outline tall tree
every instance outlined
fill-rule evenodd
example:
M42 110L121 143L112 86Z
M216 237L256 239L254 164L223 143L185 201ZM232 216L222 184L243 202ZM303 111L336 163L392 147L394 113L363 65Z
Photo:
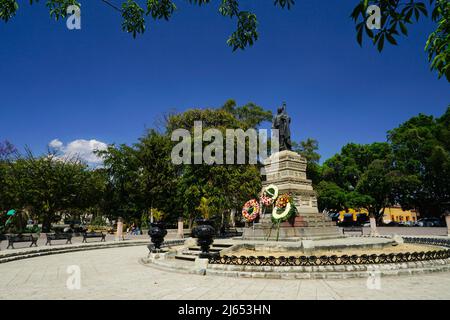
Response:
M105 172L109 178L104 196L103 209L106 214L113 218L121 217L129 221L141 222L142 217L149 217L151 209L159 209L166 213L165 219L175 221L181 213L176 196L177 172L171 161L172 142L167 135L158 133L154 130L149 130L134 146L123 145L117 146L111 146L106 150L97 153L104 159Z
M436 23L436 29L429 36L425 46L430 64L431 70L437 70L439 77L445 76L450 82L450 32L450 2L447 0L432 0L428 1L412 0L361 0L354 9L351 15L356 24L357 38L358 43L362 45L364 33L370 39L380 52L383 50L385 44L397 45L396 37L404 36L408 36L408 25L418 22L420 17L426 18L430 15L432 21ZM368 8L374 5L380 9L380 21L379 30L371 27L374 11Z
M328 181L321 181L317 186L316 190L318 194L318 202L320 211L330 211L339 212L348 208L347 197L348 192L337 185L336 183Z
M397 128L390 131L388 136L393 148L394 160L394 167L397 173L396 177L398 184L395 190L395 199L406 209L417 209L424 215L431 215L438 216L448 209L450 201L450 145L449 141L450 133L450 106L443 116L437 119L432 116L428 116L421 114L408 120Z
M6 183L7 178L5 177L8 173L8 163L12 158L14 154L17 154L17 150L11 142L7 141L3 141L5 142L0 142L0 215L2 211L9 210L10 201L9 196L9 192Z
M257 196L261 188L261 179L258 165L217 165L199 164L197 165L183 165L181 171L179 182L178 195L181 200L186 217L192 222L200 213L197 209L202 198L207 198L213 216L222 216L234 209L239 208L249 199ZM263 122L271 119L271 112L253 104L248 104L238 108L233 100L228 100L222 108L212 109L192 109L180 114L173 115L169 118L167 129L169 133L177 129L186 129L193 135L194 121L202 121L203 132L211 128L218 129L225 138L225 129L243 129L256 128Z
M102 157L104 162L104 169L108 177L108 181L105 189L103 209L108 216L112 218L121 217L130 222L140 218L145 208L144 193L144 177L142 168L138 157L138 153L135 148L125 145L121 145L117 146L111 145L106 150L97 152Z
M147 134L140 138L138 144L136 145L138 158L142 169L143 189L144 194L143 197L145 212L149 212L154 208L158 208L167 214L165 218L175 222L177 218L182 215L182 211L175 195L177 191L177 184L178 172L176 167L172 164L171 157L171 151L173 146L169 136L165 134L160 134L154 130L149 130Z
M390 155L391 151L390 145L387 143L376 143L365 145L350 143L343 147L340 153L325 161L323 168L323 176L324 180L335 182L337 185L346 190L352 191L356 189L358 182L363 174L374 160L381 160L385 159Z
M317 186L321 179L321 167L319 163L321 156L317 151L319 150L319 145L318 141L314 139L309 138L303 142L302 140L299 144L295 143L293 145L293 151L297 152L307 159L307 177L312 180L314 186Z
M335 155L324 163L322 170L322 177L324 181L320 182L318 190L319 194L319 204L321 208L333 209L335 210L353 208L364 208L368 210L371 215L380 221L382 216L382 211L391 201L392 182L391 177L391 146L387 143L375 143L367 145L362 145L351 143L344 146L339 154Z
M6 187L6 198L10 207L20 210L27 208L43 222L43 231L48 232L51 228L51 224L59 219L61 213L90 208L96 203L97 199L95 195L99 193L95 188L91 172L86 165L75 159L60 159L51 154L40 157L36 157L29 151L26 156L10 162L7 166L4 183Z
M247 128L257 128L261 124L268 121L271 122L273 118L273 114L270 110L266 110L260 106L256 105L257 104L251 102L243 106L238 107L235 100L230 99L223 105L221 109L233 115L240 123L240 127L244 129Z
M376 218L378 222L381 222L384 214L384 209L391 204L392 185L393 181L391 177L392 173L392 166L389 158L382 160L374 160L365 171L358 182L356 189L357 194L357 198L351 199L356 207L361 207L366 209L372 217Z

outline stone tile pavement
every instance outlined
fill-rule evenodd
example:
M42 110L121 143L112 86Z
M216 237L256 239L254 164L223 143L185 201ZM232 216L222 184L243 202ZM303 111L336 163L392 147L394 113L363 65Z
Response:
M225 278L170 273L157 270L139 263L139 259L146 256L149 250L144 246L138 246L61 254L0 264L0 299L147 299L151 300L170 299L202 300L215 299L248 300L249 295L258 299L336 299L355 300L378 299L450 299L450 273L440 273L410 277L397 277L381 278L381 290L368 290L365 279L333 280L282 280ZM81 289L72 291L67 288L66 283L69 276L67 268L73 265L79 266L81 273Z

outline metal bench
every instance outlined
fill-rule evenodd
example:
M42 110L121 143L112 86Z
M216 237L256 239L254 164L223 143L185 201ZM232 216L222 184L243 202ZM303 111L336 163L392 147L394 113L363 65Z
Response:
M217 237L223 239L229 238L242 236L242 232L240 232L235 228L227 228L220 230L220 231Z
M31 242L30 247L34 246L33 245L37 247L37 242L39 238L37 237L33 237L33 235L7 235L8 242L8 246L7 249L11 248L14 249L14 243L20 243Z
M72 244L72 242L71 241L73 236L72 233L54 233L52 234L46 234L47 239L46 246L49 245L51 246L51 241L64 240L66 240L66 244Z
M83 236L83 242L81 243L87 243L87 239L96 238L101 238L101 242L106 242L106 234L102 233L90 232L92 233L84 233Z
M362 237L364 234L364 230L362 226L346 226L348 227L343 227L343 234L345 235L347 233L361 233Z

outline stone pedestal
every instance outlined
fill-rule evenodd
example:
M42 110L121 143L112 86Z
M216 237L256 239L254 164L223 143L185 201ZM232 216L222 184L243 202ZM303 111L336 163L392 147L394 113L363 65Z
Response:
M288 241L299 241L303 239L322 239L342 237L339 230L331 219L318 211L317 196L313 188L311 180L308 180L306 174L307 160L297 153L292 151L283 151L273 155L265 161L265 165L266 181L262 182L264 188L272 184L278 186L280 194L291 193L298 211L297 217L288 222L281 224L279 232L279 240ZM265 214L261 217L260 222L251 228L246 228L243 235L244 239L258 240L273 239L277 239L278 227L274 226L271 220L272 209L270 207Z
M266 180L263 184L263 188L274 183L279 189L280 194L289 193L293 194L295 202L300 214L304 213L309 214L318 214L317 198L316 193L313 189L311 180L308 180L306 175L307 163L306 159L297 153L292 151L282 151L274 155L265 161L265 166Z

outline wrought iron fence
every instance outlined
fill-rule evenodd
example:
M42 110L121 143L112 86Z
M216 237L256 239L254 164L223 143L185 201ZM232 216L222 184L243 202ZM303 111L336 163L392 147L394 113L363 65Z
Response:
M256 257L252 256L223 256L217 255L210 257L209 264L233 265L252 266L326 266L349 265L363 265L382 264L401 263L425 261L444 259L450 258L450 249L443 249L434 251L390 254L354 255L345 255L339 256L335 255L329 256L314 256L286 257L260 256ZM450 240L445 239L425 238L413 238L409 237L404 239L406 243L413 243L446 247L450 248Z

